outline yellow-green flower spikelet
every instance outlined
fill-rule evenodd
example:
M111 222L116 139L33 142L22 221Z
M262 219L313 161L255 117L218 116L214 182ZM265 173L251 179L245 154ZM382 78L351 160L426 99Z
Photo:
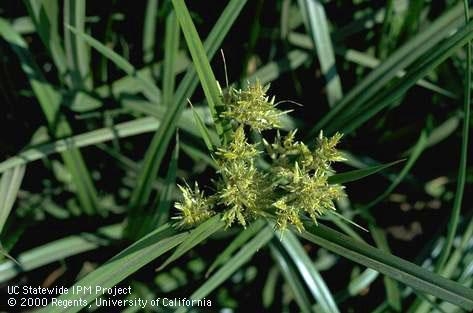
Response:
M196 181L193 191L189 186L182 187L184 186L178 185L179 189L180 188L183 200L174 204L175 208L181 213L177 218L179 221L178 225L184 227L188 227L195 226L201 223L209 218L216 213L212 210L213 203L211 198L205 197L203 192L201 192L198 185Z
M237 89L229 87L228 91L224 93L222 91L222 99L225 106L225 111L221 113L221 118L231 119L241 125L246 125L255 130L260 132L261 131L280 127L280 116L285 113L277 109L274 103L275 99L273 96L271 99L266 95L269 85L264 86L263 87L258 79L254 84L250 84L249 81L246 89Z

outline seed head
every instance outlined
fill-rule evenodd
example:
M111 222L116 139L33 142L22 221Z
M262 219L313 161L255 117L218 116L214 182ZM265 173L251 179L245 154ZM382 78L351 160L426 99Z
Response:
M222 99L225 105L225 110L221 115L221 117L233 120L241 125L247 125L251 128L259 132L263 130L271 129L280 127L280 116L286 113L276 109L274 102L274 97L270 98L266 95L269 85L263 86L258 80L253 84L248 83L245 89L241 90L230 87L229 91L222 95Z
M175 218L180 220L177 226L184 227L188 227L195 226L206 220L216 213L212 210L213 203L212 198L205 197L203 191L200 190L198 185L196 181L193 191L187 184L185 187L178 185L181 191L183 200L180 202L176 202L174 206L181 213Z

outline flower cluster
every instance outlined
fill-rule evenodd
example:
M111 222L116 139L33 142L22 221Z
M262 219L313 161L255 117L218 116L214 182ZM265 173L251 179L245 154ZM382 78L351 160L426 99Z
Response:
M270 129L279 128L280 126L280 116L286 113L276 109L274 103L275 99L273 96L271 99L266 95L269 85L264 86L257 80L254 84L250 84L249 81L246 89L237 89L230 87L224 94L222 91L222 99L225 106L225 110L221 115L222 118L226 118L234 121L241 125L247 125L252 129L259 131Z
M246 220L252 217L259 215L264 207L264 198L260 194L266 187L264 174L256 168L255 163L257 157L259 153L255 145L249 144L245 135L243 126L240 125L235 131L233 135L233 140L229 143L227 147L220 147L216 153L218 165L220 169L221 178L218 182L217 194L218 202L229 209L224 212L223 219L229 227L235 220L245 227L247 223Z
M274 104L274 98L270 99L266 94L268 87L257 82L242 90L231 88L226 93L222 93L222 100L225 110L219 115L233 126L232 134L227 144L218 148L214 156L217 162L220 176L215 185L216 192L210 196L205 196L196 183L193 191L189 186L181 187L183 200L174 204L180 213L180 226L195 226L218 212L222 212L222 217L228 228L236 222L244 227L253 219L263 216L276 218L276 228L284 231L290 224L300 231L304 229L302 218L306 215L316 223L319 217L335 209L333 201L343 196L343 186L328 183L328 178L331 174L331 163L343 160L342 154L335 148L342 136L338 133L328 139L320 132L315 148L311 148L296 139L296 131L292 131L283 137L278 132L271 144L264 138L261 142L251 143L246 133L253 131L259 132L280 127L280 116L286 113L277 109ZM270 161L269 166L262 169L255 164Z
M199 187L196 181L193 191L187 184L185 187L178 185L182 193L182 202L175 202L175 208L179 210L181 215L179 217L180 220L179 225L185 227L191 225L196 225L206 220L216 213L212 210L213 202L211 197L205 197L203 192L199 188Z
M304 228L301 219L301 212L305 212L316 223L318 217L335 208L333 201L344 195L342 186L328 183L328 178L331 173L330 166L332 162L344 160L341 153L334 148L342 136L338 133L330 138L323 137L322 132L319 137L317 148L312 151L303 143L295 140L295 130L283 138L277 133L275 142L271 144L264 142L269 155L273 161L273 165L270 170L278 194L281 195L273 205L276 209L277 225L279 229L285 229L289 223L293 225L300 231Z

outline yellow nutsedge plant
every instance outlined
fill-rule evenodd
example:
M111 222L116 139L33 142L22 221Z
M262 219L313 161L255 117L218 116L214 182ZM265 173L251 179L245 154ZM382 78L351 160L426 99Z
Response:
M291 131L285 136L281 136L279 130L281 126L280 117L288 112L277 109L273 98L266 95L270 85L262 86L258 80L242 89L230 88L221 94L223 106L219 118L231 127L229 139L223 146L217 148L213 156L218 166L219 177L215 182L215 193L206 197L196 182L193 189L188 186L179 186L182 193L182 200L174 204L179 213L179 227L194 227L219 212L227 227L237 223L244 227L253 220L259 217L274 217L276 228L282 231L292 225L299 231L304 230L302 219L307 216L316 224L319 217L335 210L334 201L344 195L343 186L329 183L327 178L332 174L331 163L344 160L336 147L342 136L338 133L329 138L320 133L315 148L311 149L304 143L296 140L296 131ZM262 137L262 131L277 129L277 134L271 143ZM253 131L258 132L263 139L259 142L250 142L248 134ZM268 162L269 166L262 169L257 166L258 159Z

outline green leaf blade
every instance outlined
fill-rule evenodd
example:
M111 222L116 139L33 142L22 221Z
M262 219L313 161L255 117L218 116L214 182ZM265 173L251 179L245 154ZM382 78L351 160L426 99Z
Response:
M374 174L385 169L404 161L405 160L397 160L397 161L361 169L335 174L329 177L327 181L331 184L342 184L355 181Z
M222 105L220 92L218 87L217 82L212 70L203 45L200 39L194 24L193 23L189 12L183 0L172 0L173 5L183 33L193 60L194 64L208 103L210 111L211 111L218 134L222 139L223 133L223 129L220 124L217 111L217 107Z
M446 279L412 263L387 253L363 243L356 241L321 224L315 227L308 227L309 231L303 231L300 235L304 238L325 248L363 265L378 271L395 279L421 292L433 295L441 299L459 306L467 310L473 310L473 290L470 289L450 280Z
M113 287L127 277L135 272L142 267L173 248L183 241L188 235L184 233L174 234L169 225L165 225L138 241L114 257L97 269L79 281L75 286L100 286L104 288L109 288ZM49 305L38 312L51 313L75 313L80 311L84 308L80 306L61 307ZM84 295L70 292L62 295L57 299L64 301L82 299L90 303L95 299L101 295L94 293Z

